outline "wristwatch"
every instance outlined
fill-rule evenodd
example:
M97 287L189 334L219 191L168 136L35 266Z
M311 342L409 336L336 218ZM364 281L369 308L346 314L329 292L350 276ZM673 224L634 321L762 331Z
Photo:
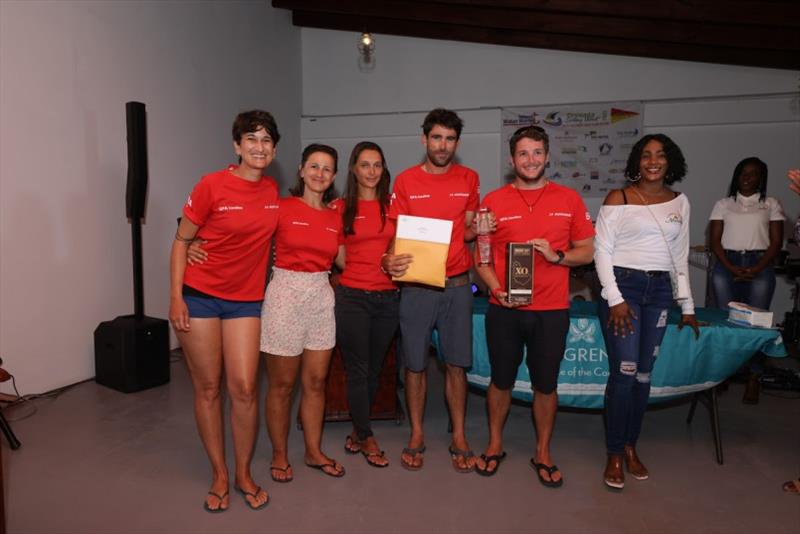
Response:
M561 250L554 250L558 257L557 260L552 263L556 264L560 264L563 261L565 257L565 253Z

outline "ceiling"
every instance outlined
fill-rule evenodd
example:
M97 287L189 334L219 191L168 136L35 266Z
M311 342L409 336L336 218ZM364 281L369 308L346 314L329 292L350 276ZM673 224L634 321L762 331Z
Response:
M373 33L537 48L787 69L800 69L800 0L666 0L651 2L636 0L272 0L272 7L290 9L294 26L351 31L369 31Z

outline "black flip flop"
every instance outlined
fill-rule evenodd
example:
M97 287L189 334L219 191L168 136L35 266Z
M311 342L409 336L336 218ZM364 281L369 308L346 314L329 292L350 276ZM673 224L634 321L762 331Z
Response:
M291 468L291 464L287 464L286 468L277 467L273 465L270 466L270 471L275 470L280 471L287 474L286 478L282 479L275 477L271 471L270 475L273 481L279 483L288 483L293 480L293 476L288 476L288 470Z
M345 475L345 471L344 467L339 464L340 469L336 469L337 462L333 461L328 463L318 464L311 464L307 463L305 464L307 467L319 470L324 474L336 478L340 478ZM336 471L335 473L329 472L324 469L329 467Z
M263 490L259 485L254 492L248 492L244 490L239 486L235 486L236 491L243 495L245 503L251 510L260 510L264 508L269 504L270 500L268 495L266 501L260 505L254 505L250 503L247 499L248 495L254 499L257 499L257 495Z
M229 507L222 508L222 500L230 494L227 490L222 496L210 490L207 494L218 498L220 502L219 506L216 508L211 508L206 500L204 501L203 508L209 513L221 513L227 511Z
M557 488L563 486L563 477L557 481L552 481L552 475L556 472L560 472L560 469L556 465L548 466L542 463L537 463L534 458L530 458L530 466L534 469L541 484L550 488ZM541 470L546 471L550 476L551 480L547 480L541 475Z
M477 464L475 466L475 470L478 475L489 477L495 475L499 469L500 464L506 456L506 452L504 450L501 454L497 455L491 455L481 454L480 457L486 464L486 468L483 469L479 468ZM488 469L489 463L493 461L496 462L494 469Z
M379 458L386 459L384 451L375 452L369 453L362 449L360 452L365 458L368 464L373 467L378 468L384 468L389 466L389 463L383 464L376 463L373 459L372 461L371 458Z
M360 444L354 440L350 434L346 438L344 447L345 453L353 455L358 454L361 450Z

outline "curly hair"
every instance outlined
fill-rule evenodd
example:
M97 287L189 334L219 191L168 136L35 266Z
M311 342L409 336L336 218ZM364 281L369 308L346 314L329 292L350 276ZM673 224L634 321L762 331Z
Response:
M278 144L280 137L275 119L269 112L261 110L253 110L240 113L235 118L232 128L232 135L233 139L237 144L241 143L241 139L244 134L254 132L263 127L271 137L274 147Z
M625 178L632 179L640 174L640 163L643 150L646 144L653 140L658 141L663 147L667 161L667 173L663 181L668 185L682 180L685 176L687 172L687 165L681 150L675 142L670 139L666 134L649 134L642 137L632 148L628 158L625 173Z

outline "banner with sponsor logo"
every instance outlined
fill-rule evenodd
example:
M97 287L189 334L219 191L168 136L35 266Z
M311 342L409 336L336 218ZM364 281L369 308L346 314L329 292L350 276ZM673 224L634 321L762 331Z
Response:
M513 169L508 156L508 140L519 127L530 125L542 127L548 134L550 142L550 156L546 176L555 182L577 190L585 197L604 197L610 190L621 187L625 184L624 171L628 156L633 145L642 135L643 119L641 102L617 102L617 103L511 108L502 108L501 176L513 176Z

